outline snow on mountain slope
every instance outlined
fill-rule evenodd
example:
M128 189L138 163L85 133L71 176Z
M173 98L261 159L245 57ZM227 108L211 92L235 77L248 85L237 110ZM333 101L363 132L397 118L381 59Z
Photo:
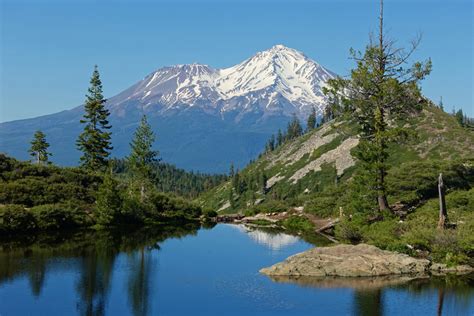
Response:
M258 53L253 57L236 66L221 70L217 83L217 87L222 95L227 98L244 95L250 92L262 90L271 87L274 92L279 93L291 102L296 102L302 105L309 105L320 104L324 102L324 97L321 92L321 89L327 80L335 76L327 70L301 53L293 49L288 48L282 45L277 45L268 50Z
M333 78L334 74L307 57L299 51L280 45L276 45L268 50L258 53L254 56L235 66L223 69L214 69L206 65L199 64L179 65L162 68L149 75L130 89L109 101L109 106L113 109L120 110L121 104L136 100L137 105L146 110L157 110L161 112L176 108L198 106L221 114L229 111L246 112L257 110L264 112L276 112L288 116L294 113L301 117L306 117L314 106L322 114L325 102L325 98L321 90L328 79Z

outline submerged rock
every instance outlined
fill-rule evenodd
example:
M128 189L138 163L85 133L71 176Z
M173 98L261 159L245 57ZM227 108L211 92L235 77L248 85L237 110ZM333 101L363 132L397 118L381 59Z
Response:
M271 276L308 276L321 277L328 276L351 277L365 277L391 275L412 274L422 274L428 272L430 265L430 261L425 259L416 259L404 254L382 250L374 246L363 244L357 245L340 245L329 247L314 248L310 250L291 256L284 261L276 264L270 267L261 269L261 273Z

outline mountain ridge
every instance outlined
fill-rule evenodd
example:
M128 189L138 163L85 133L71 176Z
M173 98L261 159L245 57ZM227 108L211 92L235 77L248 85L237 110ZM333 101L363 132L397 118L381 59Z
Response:
M226 172L232 162L237 167L242 167L258 155L270 135L279 128L284 128L294 114L304 120L314 107L320 115L324 109L326 100L321 89L334 74L300 52L282 45L278 45L258 53L235 66L219 69L196 63L162 67L147 75L140 81L107 100L106 106L110 111L110 120L112 127L113 156L119 158L127 155L131 138L141 116L146 113L157 137L156 147L164 160L187 170L197 170L205 172ZM20 159L28 159L28 146L34 131L39 130L45 132L53 153L52 161L62 165L74 165L78 163L79 153L74 145L82 127L79 122L83 113L83 105L61 112L24 120L0 123L0 151Z

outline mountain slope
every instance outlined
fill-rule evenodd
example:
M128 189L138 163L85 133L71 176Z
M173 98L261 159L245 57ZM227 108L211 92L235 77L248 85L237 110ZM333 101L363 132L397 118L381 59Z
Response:
M215 69L209 66L197 64L172 66L159 69L134 85L108 100L106 104L111 113L113 151L114 156L121 157L128 153L128 145L141 116L146 113L157 136L157 146L164 160L183 168L211 172L227 171L231 162L240 167L256 156L272 132L285 126L293 114L304 120L313 108L322 113L326 99L320 90L334 74L296 50L277 45L258 54L235 66L224 69ZM34 132L39 129L45 132L50 143L54 162L67 165L77 164L79 155L74 145L81 128L79 121L83 112L82 105L71 110L32 119L0 123L0 151L21 159L26 159L29 142Z
M287 142L273 151L266 153L239 173L237 189L235 180L226 183L201 196L199 200L202 206L224 212L238 212L279 209L284 209L289 207L304 206L306 211L320 216L337 215L340 206L347 209L352 202L353 197L349 191L352 175L359 169L359 164L352 154L359 141L354 127L344 121L335 120L296 139ZM410 206L417 205L426 199L436 196L436 180L439 172L444 172L448 188L468 188L474 185L474 131L460 127L454 118L429 104L422 112L407 119L407 126L416 131L416 137L404 143L391 144L390 168L387 180L389 187L389 203ZM265 192L262 187L262 178L264 174L266 179ZM229 201L231 188L233 192L233 202Z

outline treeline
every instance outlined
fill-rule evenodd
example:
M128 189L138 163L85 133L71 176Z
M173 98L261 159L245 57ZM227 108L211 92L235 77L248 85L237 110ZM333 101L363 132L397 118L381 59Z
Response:
M174 193L184 197L193 198L197 197L199 194L212 188L228 180L228 176L224 174L209 174L184 170L171 164L160 161L152 163L152 174L151 179L156 188L161 192ZM111 159L111 167L114 174L126 177L131 173L126 159L116 159Z
M306 132L308 132L320 126L320 124L324 123L324 118L322 118L321 123L317 123L317 114L315 108L313 108L312 111L308 117L306 127L306 131L302 126L299 120L295 114L294 114L285 131L279 129L276 135L272 134L265 146L264 153L268 153L273 151L282 145L302 135Z
M468 116L464 113L462 109L456 110L456 106L453 106L451 113L447 113L449 114L456 119L456 120L461 127L472 128L474 128L474 118L472 118ZM442 96L436 106L433 102L433 105L438 107L439 108L443 111L445 111L445 108Z

